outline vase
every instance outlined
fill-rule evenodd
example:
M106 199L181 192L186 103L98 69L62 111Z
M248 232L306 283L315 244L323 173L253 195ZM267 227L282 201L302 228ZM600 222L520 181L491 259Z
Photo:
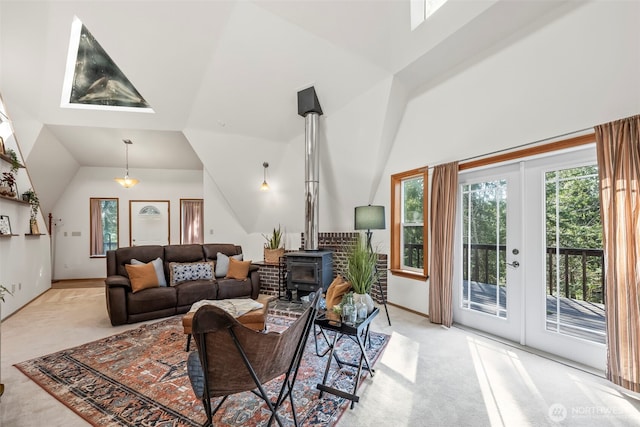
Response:
M362 300L367 307L367 313L371 313L373 311L374 307L374 303L372 298L370 294L367 293L363 294L354 293L354 301L357 303L361 301Z

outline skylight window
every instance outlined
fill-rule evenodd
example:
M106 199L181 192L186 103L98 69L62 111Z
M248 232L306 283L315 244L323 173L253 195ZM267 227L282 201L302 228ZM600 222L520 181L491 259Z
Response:
M416 29L423 22L437 11L447 0L410 0L411 28L412 31Z
M74 17L71 33L61 105L63 107L93 109L147 112L153 112L150 106L89 31L78 18Z

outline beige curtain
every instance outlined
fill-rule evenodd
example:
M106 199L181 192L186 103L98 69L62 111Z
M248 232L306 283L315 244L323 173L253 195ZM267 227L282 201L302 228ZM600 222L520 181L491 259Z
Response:
M200 244L204 243L203 216L203 200L181 200L182 210L182 244Z
M595 127L600 183L601 212L603 227L603 243L605 255L605 305L608 353L607 376L612 382L635 392L640 392L640 200L640 115Z
M448 164L436 166L433 170L431 200L431 255L429 301L429 317L431 322L450 327L453 319L452 302L453 272L453 255L458 183L458 161Z
M91 223L90 225L91 229L90 255L94 256L97 255L105 255L103 240L103 227L102 218L101 199L95 199L90 199Z

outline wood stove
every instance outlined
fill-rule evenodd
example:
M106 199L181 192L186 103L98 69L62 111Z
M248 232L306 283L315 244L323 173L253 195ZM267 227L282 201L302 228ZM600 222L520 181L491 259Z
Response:
M333 279L333 253L329 251L302 251L286 253L287 279L287 293L290 298L293 291L297 291L297 298L319 290L326 291Z

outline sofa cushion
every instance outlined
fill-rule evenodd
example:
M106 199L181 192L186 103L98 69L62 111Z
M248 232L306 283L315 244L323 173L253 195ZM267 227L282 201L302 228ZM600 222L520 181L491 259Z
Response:
M222 278L226 276L228 272L229 264L229 259L230 257L222 253L218 252L216 258L216 263L215 276L218 278ZM238 254L231 257L241 262L243 259L243 254Z
M175 309L177 302L177 293L175 288L171 287L156 287L135 293L129 292L126 294L127 300L127 311L129 315L152 312L171 308Z
M159 286L156 272L152 264L142 264L140 265L126 265L126 269L131 283L132 292L135 293L150 288L157 287Z
M251 296L252 289L252 285L250 280L240 280L223 278L217 280L217 299L239 298L244 297Z
M196 244L188 244L186 245L164 245L164 256L162 257L164 262L165 277L169 280L170 274L170 262L187 263L205 261L202 245Z
M228 271L225 278L229 278L239 280L246 280L249 270L252 261L243 261L237 260L232 257L229 260L229 266Z
M233 244L210 243L208 244L203 244L202 247L204 253L205 259L217 261L217 253L222 253L228 256L238 255L242 253L242 249L241 246Z
M188 281L175 286L177 293L177 307L186 307L186 311L196 302L205 299L217 299L217 286L215 281L210 281Z
M159 286L167 286L167 283L164 274L163 264L163 260L159 257L150 262L153 266L155 270L158 281ZM136 259L132 259L131 262L132 265L141 265L145 263Z
M149 262L159 257L162 258L164 253L163 247L159 245L151 245L147 246L139 246L120 248L114 251L115 257L115 267L109 275L120 275L125 277L129 277L126 271L126 265L131 263L131 259L136 259L142 262Z
M214 277L214 265L213 261L208 261L206 262L182 263L174 262L170 263L170 285L173 286L184 282L198 280L207 280L212 281Z

